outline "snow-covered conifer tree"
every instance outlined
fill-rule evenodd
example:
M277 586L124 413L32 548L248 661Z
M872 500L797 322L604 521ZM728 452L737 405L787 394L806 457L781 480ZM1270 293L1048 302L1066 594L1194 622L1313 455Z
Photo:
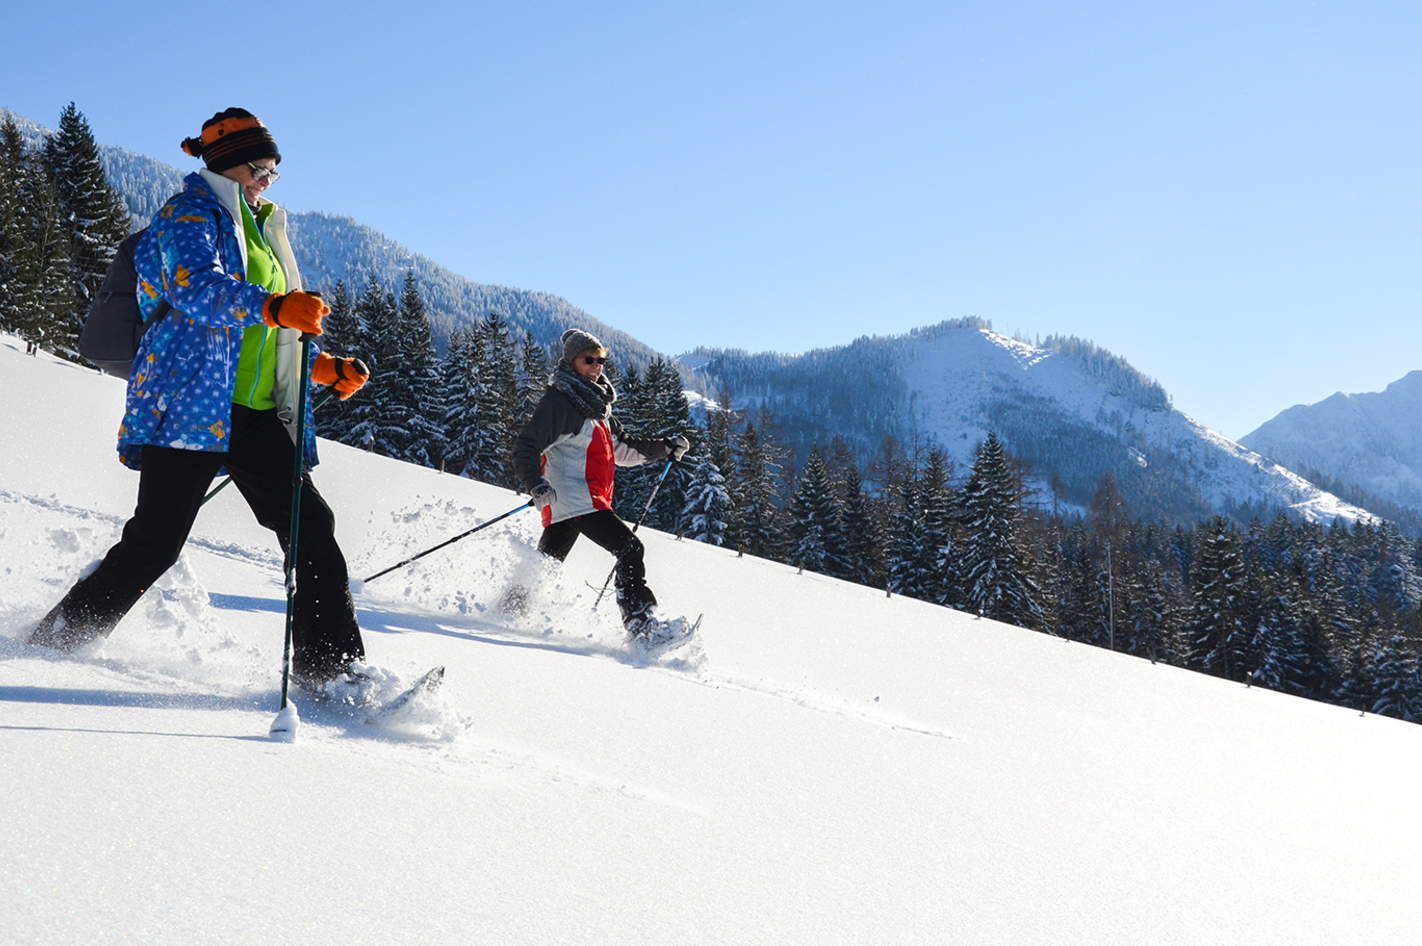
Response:
M350 401L350 444L390 457L402 458L409 433L407 428L392 425L405 415L403 404L408 403L408 383L399 375L401 360L397 303L393 295L386 292L373 272L367 274L366 286L355 303L356 318L362 327L367 349L363 358L371 369L371 376L360 395Z
M484 482L511 488L515 485L512 470L511 452L514 440L521 428L520 421L521 406L518 383L517 346L511 336L508 321L492 310L483 321L480 332L483 348L479 387L481 399L472 430L474 434L473 455L470 461L470 475Z
M528 420L547 389L552 369L547 351L534 338L531 332L525 331L519 354L518 377L518 387L520 407L516 426L519 430Z
M919 479L915 476L900 481L895 489L899 506L892 517L888 555L889 588L893 591L904 596L927 601L933 600L937 583L937 545L927 526L923 511Z
M0 332L18 332L23 320L22 315L26 307L26 281L28 246L26 239L27 227L25 210L20 193L25 148L21 134L13 118L7 115L0 127Z
M479 408L486 398L482 386L484 348L478 324L465 329L457 329L451 334L442 368L444 416L444 430L446 441L446 472L473 477L477 472L472 463L478 451L480 425Z
M875 587L883 587L884 571L882 543L874 516L871 501L864 488L857 464L851 461L844 469L844 499L837 545L841 552L844 577L848 580Z
M1240 551L1238 529L1221 515L1201 526L1196 558L1192 571L1193 607L1187 631L1191 648L1190 663L1192 667L1234 680L1242 680L1249 669L1249 646L1252 635L1243 595L1245 566Z
M724 516L726 527L722 544L738 548L743 543L743 532L740 521L740 485L737 478L737 466L731 436L731 427L736 421L729 390L723 389L719 396L717 407L708 411L703 451L723 476L723 487L726 491L727 505Z
M780 469L774 449L768 447L755 423L748 421L743 431L736 437L739 490L742 501L740 512L743 548L746 553L767 558L776 558L782 545L778 522L779 479Z
M682 531L686 538L719 546L724 544L731 502L725 478L709 454L703 454L696 464L687 489L687 501L682 511Z
M78 335L75 322L76 296L69 239L52 179L38 154L27 150L20 162L19 199L24 211L24 249L18 258L21 267L19 296L21 300L18 331L32 353L40 348L57 353L76 348Z
M349 293L343 281L338 280L328 300L332 312L322 320L323 335L321 341L323 350L339 357L359 357L364 361L362 333ZM350 399L342 400L337 397L327 402L317 417L318 429L323 437L349 444L353 418L354 405ZM371 392L362 389L354 398L368 397Z
M1372 713L1422 723L1422 661L1419 657L1419 642L1396 630L1374 634L1362 671L1365 681L1360 688L1370 697L1367 707Z
M1018 525L1021 515L1020 495L1003 448L992 432L977 451L977 458L963 493L964 540L962 558L963 604L966 609L983 616L1029 628L1041 626L1042 612L1038 589L1030 574L1025 552L1018 534Z
M957 574L960 567L958 543L958 503L949 482L950 463L941 449L931 448L926 459L918 489L919 501L925 535L931 549L932 563L925 590L928 600L951 607L959 606L962 596Z
M61 113L58 131L46 140L43 149L44 162L52 180L61 223L69 247L73 300L72 312L67 326L60 327L70 339L62 343L67 347L76 347L78 334L111 263L118 245L132 230L130 214L121 196L109 183L93 135L84 117L71 102Z
M809 570L836 577L843 577L846 572L837 541L841 533L841 517L839 505L818 445L813 445L788 507L787 533L790 544L791 563Z
M398 313L400 359L408 388L408 400L403 407L405 415L404 425L410 433L403 459L425 466L436 467L444 460L446 441L443 422L445 410L439 366L433 343L431 325L412 270L408 270L405 277L399 302Z

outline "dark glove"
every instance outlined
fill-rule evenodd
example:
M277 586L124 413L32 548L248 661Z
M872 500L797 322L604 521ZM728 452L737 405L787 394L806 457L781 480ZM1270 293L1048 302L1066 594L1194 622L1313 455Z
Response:
M680 461L690 448L690 444L687 438L680 435L662 441L668 448L672 461Z
M334 385L342 400L346 400L364 385L370 376L360 359L352 357L339 358L321 351L312 367L311 374L312 380L318 384L327 385Z
M545 481L536 486L530 494L532 503L535 507L541 510L550 506L556 502L557 496L555 489Z
M306 335L322 335L321 319L332 311L319 294L296 290L288 293L269 295L263 306L263 320L269 326L295 329Z

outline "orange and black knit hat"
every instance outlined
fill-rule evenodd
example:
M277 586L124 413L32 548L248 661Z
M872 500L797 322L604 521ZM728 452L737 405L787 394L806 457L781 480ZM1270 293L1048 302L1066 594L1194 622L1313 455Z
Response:
M200 138L187 138L182 143L182 149L191 156L203 158L208 168L219 173L242 164L264 158L272 158L279 164L281 157L273 137L260 120L245 109L229 108L215 115L203 125Z

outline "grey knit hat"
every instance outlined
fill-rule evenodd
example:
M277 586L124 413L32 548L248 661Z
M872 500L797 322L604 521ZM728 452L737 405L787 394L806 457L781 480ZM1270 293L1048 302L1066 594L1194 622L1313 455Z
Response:
M590 333L576 329L571 329L564 332L560 339L563 353L562 357L564 362L571 366L578 354L589 349L604 347L598 339Z

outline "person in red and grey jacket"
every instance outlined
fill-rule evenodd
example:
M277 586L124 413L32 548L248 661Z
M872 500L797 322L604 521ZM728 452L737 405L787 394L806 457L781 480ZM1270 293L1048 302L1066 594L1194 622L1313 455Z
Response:
M581 330L569 330L560 338L563 351L548 388L512 447L515 476L541 512L544 529L539 545L539 551L562 562L581 533L615 556L614 585L625 628L634 636L648 630L657 600L645 582L644 547L631 530L613 511L614 468L667 459L679 460L690 446L682 435L661 441L625 438L621 424L611 415L617 394L602 374L608 352L594 336Z

